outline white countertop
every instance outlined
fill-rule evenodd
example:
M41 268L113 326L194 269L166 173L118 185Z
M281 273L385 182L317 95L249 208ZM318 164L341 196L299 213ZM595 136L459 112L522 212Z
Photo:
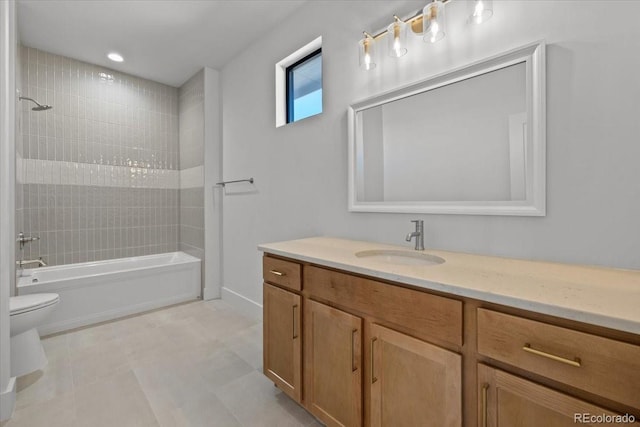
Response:
M404 283L417 287L509 306L633 333L640 334L640 271L501 258L427 249L423 252L445 258L444 264L427 266L413 265L397 265L354 256L356 252L375 249L412 250L407 247L326 237L315 237L303 239L258 245L259 249L265 252L302 261L396 282Z

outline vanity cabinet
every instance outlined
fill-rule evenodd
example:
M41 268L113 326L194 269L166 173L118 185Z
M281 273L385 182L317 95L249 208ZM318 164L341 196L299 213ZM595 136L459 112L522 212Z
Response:
M263 263L264 289L264 372L274 383L328 426L358 427L363 425L382 426L421 426L456 427L462 425L462 357L457 351L462 344L462 305L460 301L315 266L297 264L288 260L266 256ZM299 338L295 332L299 320L297 306L302 308L303 332ZM300 338L303 343L302 369L300 365ZM300 375L303 386L300 394Z
M269 281L283 287L291 289L300 289L300 265L295 263L276 259L265 259L265 281L263 288L263 365L265 375L269 378L285 393L297 402L301 402L302 390L302 373L301 320L302 300L301 295L266 282Z
M358 427L363 426L511 427L564 426L575 425L574 414L611 415L628 414L640 420L640 336L514 308L427 290L267 254L264 259L264 372L280 388L328 426Z
M309 299L305 304L305 361L309 375L306 379L306 388L305 397L309 410L327 425L336 426L362 426L362 358L361 354L362 344L362 318Z

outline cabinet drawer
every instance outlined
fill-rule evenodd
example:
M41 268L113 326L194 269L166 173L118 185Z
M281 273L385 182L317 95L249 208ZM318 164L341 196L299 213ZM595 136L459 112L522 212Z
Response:
M599 425L640 427L640 423L633 422L632 417L626 416L629 422L611 423L599 423L587 422L585 418L591 415L613 417L624 417L626 414L617 414L608 410L510 374L479 363L478 368L478 417L481 421L480 425L489 427L500 426L575 426L584 425L595 426Z
M265 256L263 259L263 279L267 282L282 286L293 290L300 291L301 289L301 265L297 263L280 259Z
M478 309L477 315L478 325L478 352L489 357L575 387L636 408L640 408L640 347L630 344L594 335L484 309Z
M380 323L425 340L433 339L450 343L458 346L462 345L462 302L457 300L434 295L428 293L388 284L312 266L305 267L304 274L305 289L310 296L326 300L346 308L378 318Z

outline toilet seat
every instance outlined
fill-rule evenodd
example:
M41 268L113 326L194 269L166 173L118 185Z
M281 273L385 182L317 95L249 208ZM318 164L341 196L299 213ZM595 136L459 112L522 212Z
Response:
M58 294L52 293L41 293L37 294L33 294L10 297L10 316L21 314L40 309L58 303L60 299Z

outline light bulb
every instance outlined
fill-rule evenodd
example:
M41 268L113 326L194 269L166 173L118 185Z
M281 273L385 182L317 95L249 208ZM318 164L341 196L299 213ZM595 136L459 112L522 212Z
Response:
M401 57L407 53L406 42L406 34L407 24L401 20L396 16L394 16L395 21L387 27L387 37L389 38L388 47L388 54L393 57Z
M398 37L394 37L394 45L393 49L396 55L399 56L400 56L399 54L401 49L401 45Z
M365 37L359 42L359 50L360 66L365 70L371 70L376 67L375 59L374 40L370 35L366 34L365 33Z
M439 31L439 26L437 21L433 21L431 25L430 26L431 30L430 31L431 36L430 39L431 43L435 43L438 39L437 39Z
M364 61L365 69L370 71L372 62L370 50L371 48L369 39L365 41L364 49L365 53L364 54Z
M480 0L476 2L475 8L473 16L477 18L481 16L483 12L484 8L483 2Z
M444 38L445 34L445 6L443 2L436 0L426 6L423 10L423 28L425 34L423 38L425 42L434 43Z

